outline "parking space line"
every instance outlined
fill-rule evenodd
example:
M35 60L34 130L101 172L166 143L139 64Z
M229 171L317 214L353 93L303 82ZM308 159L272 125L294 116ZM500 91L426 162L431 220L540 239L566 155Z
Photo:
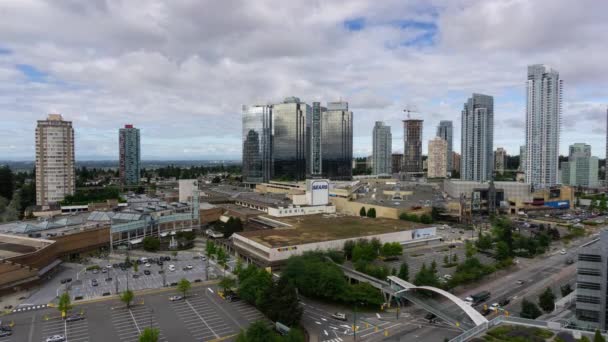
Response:
M200 319L209 329L215 336L217 338L219 338L219 335L217 335L205 320L197 311L188 301L189 300L184 300L184 301Z

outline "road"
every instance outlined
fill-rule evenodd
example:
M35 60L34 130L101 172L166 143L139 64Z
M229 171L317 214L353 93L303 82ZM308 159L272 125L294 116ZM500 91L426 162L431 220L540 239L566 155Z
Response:
M491 275L487 281L469 288L465 291L458 292L458 295L463 298L471 294L486 290L491 291L491 297L484 303L489 304L499 301L504 298L510 298L511 302L504 308L514 314L518 315L520 310L520 305L523 298L527 298L536 302L538 295L548 287L558 288L565 283L572 283L576 275L576 263L569 265L565 264L568 258L575 260L580 246L596 238L596 236L590 236L574 242L568 250L566 255L562 255L559 251L553 251L547 256L529 260L520 259L520 264L514 267L520 268L514 272L497 274ZM517 284L518 279L525 282L521 285ZM559 297L560 293L556 293Z

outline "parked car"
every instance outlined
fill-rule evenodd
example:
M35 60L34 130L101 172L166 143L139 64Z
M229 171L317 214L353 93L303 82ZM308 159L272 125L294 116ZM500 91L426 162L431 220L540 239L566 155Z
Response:
M561 249L560 252L561 256L562 255L568 254L567 253L565 249Z
M336 312L332 314L331 317L338 320L345 321L347 320L346 314L340 312Z
M47 342L62 342L66 340L64 335L57 334L59 335L53 335L47 338L46 341Z
M114 267L110 264L108 264L107 263L106 268L110 269Z
M97 269L95 269L91 272L94 274L98 274L99 272L99 270Z
M98 283L96 279L92 279L91 281L91 285L95 287L98 286Z
M2 330L4 331L0 331L0 337L5 337L10 336L12 335L12 331L8 330L10 331L6 331Z
M517 285L521 285L525 283L525 281L523 280L517 280Z
M151 264L149 263L145 263L145 267L151 267Z
M169 296L170 301L178 301L183 299L183 296L175 295L170 297Z
M144 270L144 274L146 275L150 275L152 273L148 270Z
M135 279L139 278L139 274L136 273L131 276Z
M108 277L106 278L105 279L106 282L110 282L114 279L112 277Z
M70 315L72 316L68 316L66 319L67 322L72 322L86 319L84 315Z
M108 272L109 271L105 268L104 267L101 271L103 274L104 272L104 274Z
M190 270L193 269L193 266L189 264L189 265L186 266L186 269Z

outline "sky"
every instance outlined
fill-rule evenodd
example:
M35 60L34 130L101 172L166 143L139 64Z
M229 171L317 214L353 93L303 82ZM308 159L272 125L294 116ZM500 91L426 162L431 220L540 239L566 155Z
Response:
M580 142L591 144L594 156L605 156L606 108L608 101L608 1L588 0L410 0L291 0L287 1L207 0L1 0L0 11L0 160L33 160L36 120L45 119L48 113L60 113L75 126L76 160L118 159L118 128L130 123L141 129L142 159L241 159L241 105L277 102L288 96L297 96L305 102L347 100L354 114L354 156L370 155L373 122L384 121L392 127L394 152L403 151L403 108L416 109L412 116L424 120L424 152L440 120L454 120L454 150L460 152L460 114L464 102L473 92L494 95L495 115L494 147L502 147L515 156L525 141L525 115L527 64L546 64L559 71L564 82L561 153L565 155L569 144Z

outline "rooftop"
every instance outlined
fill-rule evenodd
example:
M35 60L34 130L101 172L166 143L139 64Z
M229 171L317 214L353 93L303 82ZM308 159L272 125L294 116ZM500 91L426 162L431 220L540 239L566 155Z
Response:
M53 241L46 240L42 239L37 239L12 235L0 234L0 259L10 258L34 252L53 243Z
M374 219L352 216L318 215L305 216L282 218L278 219L265 216L260 217L275 223L280 222L286 226L273 229L261 230L235 233L271 248L311 243L375 235L410 230L426 226L424 225L405 221L377 218Z

